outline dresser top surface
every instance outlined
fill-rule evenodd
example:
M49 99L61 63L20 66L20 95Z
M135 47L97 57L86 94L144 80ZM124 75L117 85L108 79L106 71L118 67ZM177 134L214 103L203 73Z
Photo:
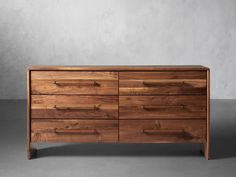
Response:
M35 70L50 71L50 70L55 71L65 70L78 71L84 71L88 70L95 71L152 71L171 70L208 70L210 69L201 65L81 65L75 66L77 65L71 66L59 66L43 65L41 66L33 66L27 69L31 70Z

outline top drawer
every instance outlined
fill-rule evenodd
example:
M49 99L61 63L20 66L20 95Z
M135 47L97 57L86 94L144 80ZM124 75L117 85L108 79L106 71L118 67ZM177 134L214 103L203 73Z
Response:
M162 71L158 72L119 72L119 91L120 95L178 95L185 94L183 95L193 94L197 94L204 95L207 93L206 82L207 75L206 71Z
M73 71L31 71L31 94L67 94L90 95L118 95L118 76L117 72L93 72Z

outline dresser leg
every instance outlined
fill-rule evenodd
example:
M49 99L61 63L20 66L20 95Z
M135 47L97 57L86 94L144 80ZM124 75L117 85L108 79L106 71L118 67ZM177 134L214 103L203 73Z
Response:
M210 158L210 147L208 142L204 144L204 155L207 160L211 159Z
M204 143L204 145L203 149L200 150L201 155L206 156L204 157L208 160L210 160L210 155L209 144L208 143Z
M28 150L27 155L29 160L37 157L37 149L32 147L30 144L28 147L28 148L27 152Z

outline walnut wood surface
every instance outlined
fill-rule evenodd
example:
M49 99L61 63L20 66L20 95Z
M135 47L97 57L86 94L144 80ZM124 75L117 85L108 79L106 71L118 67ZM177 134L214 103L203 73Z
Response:
M197 95L206 94L206 80L201 79L203 80L150 80L146 81L142 80L120 80L119 83L119 94L122 95ZM144 84L147 83L149 84Z
M206 71L163 71L161 72L120 72L119 77L119 95L156 95L166 94L170 95L185 94L206 94Z
M65 71L34 71L33 73L32 71L31 79L34 80L117 80L118 78L118 73L116 72L98 72L92 71L94 72L88 71L75 71L71 72Z
M159 118L164 119L197 119L201 118L206 119L206 108L207 110L206 101L206 95L200 95L196 96L119 96L119 115L120 119L155 119Z
M118 96L89 96L67 95L32 95L31 117L34 118L82 118L111 119L118 119Z
M118 120L80 120L76 119L72 120L66 119L62 120L54 119L48 120L32 119L31 130L32 128L31 136L33 142L118 142Z
M210 119L211 121L210 116L210 72L208 69L207 74L207 102L206 100L207 106L207 132L206 143L204 145L204 154L206 159L209 160L210 158L210 150L211 144L210 146L211 138L211 132Z
M138 71L136 72L120 72L119 77L120 80L146 80L167 79L206 79L207 76L205 71L164 71L152 72L154 71L146 72Z
M120 120L119 125L119 132L120 142L131 143L167 143L184 142L201 143L205 143L206 137L206 120Z
M57 80L45 81L41 80L39 81L36 80L32 81L32 94L36 95L47 94L66 94L71 95L69 94L82 95L118 95L118 82L114 80L101 80L97 81L93 80L72 80L62 81L64 82Z
M28 102L27 106L28 110L27 117L27 146L29 159L33 157L33 152L36 152L32 146L33 143L42 142L113 142L136 143L178 143L182 142L199 143L204 144L204 152L206 159L210 159L210 75L209 68L201 66L35 66L28 69L27 80L27 96Z
M63 71L33 71L32 74L32 94L68 94L89 95L87 94L94 95L118 95L118 76L117 72L85 72L81 71L79 72L73 71L75 72Z
M27 158L30 159L31 159L33 155L32 151L31 142L31 87L30 89L31 85L31 71L28 70L27 73Z

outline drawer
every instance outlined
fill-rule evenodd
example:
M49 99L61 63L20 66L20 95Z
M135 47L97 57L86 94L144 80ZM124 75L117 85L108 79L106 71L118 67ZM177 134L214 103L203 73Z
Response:
M164 71L162 72L120 72L119 77L119 91L120 95L159 95L163 94L172 95L182 94L186 95L189 94L207 94L206 81L206 71Z
M80 118L85 119L83 118L92 119L118 119L118 96L88 96L68 95L31 95L31 117L34 118Z
M76 120L78 119L70 120L66 119L62 120L63 119L51 119L47 120L43 119L31 119L31 138L32 142L118 142L118 120Z
M119 125L119 138L120 142L131 143L152 143L161 142L165 143L178 142L183 142L204 143L206 140L206 120L120 120Z
M33 71L31 74L31 90L32 94L76 94L85 95L89 94L92 95L118 95L118 76L117 72L93 72L59 71Z
M120 119L160 119L158 118L165 119L197 119L201 118L206 119L207 107L206 103L207 97L204 95L193 95L185 96L181 95L175 96L160 96L119 96L119 115Z

